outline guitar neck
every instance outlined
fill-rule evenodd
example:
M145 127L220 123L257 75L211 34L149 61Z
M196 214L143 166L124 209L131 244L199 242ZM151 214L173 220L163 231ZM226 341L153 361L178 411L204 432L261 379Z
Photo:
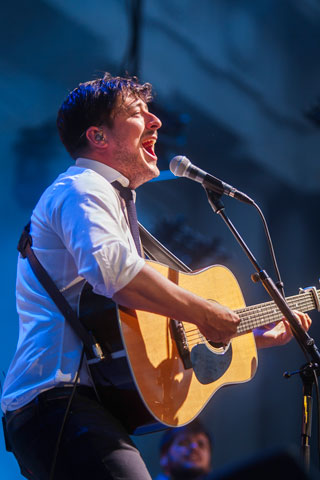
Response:
M240 323L236 332L239 334L247 333L255 328L275 322L280 321L283 316L279 309L273 301L243 308L236 311L240 318ZM304 313L313 310L317 307L314 295L311 290L305 290L307 291L291 297L287 297L286 301L291 310L298 310ZM319 297L320 290L316 290L316 293Z

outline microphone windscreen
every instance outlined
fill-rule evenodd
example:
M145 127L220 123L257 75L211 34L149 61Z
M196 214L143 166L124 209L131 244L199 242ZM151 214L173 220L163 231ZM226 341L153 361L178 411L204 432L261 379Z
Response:
M175 176L179 176L180 177L185 175L185 173L191 162L189 161L187 157L183 156L175 156L170 162L169 166L170 170Z

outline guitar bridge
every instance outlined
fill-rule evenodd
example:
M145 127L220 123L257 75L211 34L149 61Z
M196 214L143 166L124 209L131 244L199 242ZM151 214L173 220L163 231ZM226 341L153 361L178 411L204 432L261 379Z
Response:
M179 354L182 361L185 369L192 368L192 363L188 344L184 329L182 322L177 321L173 319L170 319L170 327L172 335L176 343Z

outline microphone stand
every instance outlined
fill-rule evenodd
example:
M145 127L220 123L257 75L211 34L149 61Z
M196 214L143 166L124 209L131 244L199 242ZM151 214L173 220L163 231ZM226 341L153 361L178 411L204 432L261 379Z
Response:
M241 236L224 211L224 205L221 199L222 194L218 194L204 186L208 199L209 203L215 213L219 215L225 223L244 251L257 272L253 277L253 281L260 281L270 296L289 323L293 334L303 352L307 358L308 364L301 368L298 372L303 382L303 411L301 441L301 454L304 465L307 471L309 471L310 465L310 449L311 429L312 407L312 389L315 377L319 375L320 355L314 340L303 330L292 311L281 294L273 281L269 276L266 271L262 269ZM292 374L286 374L288 378Z

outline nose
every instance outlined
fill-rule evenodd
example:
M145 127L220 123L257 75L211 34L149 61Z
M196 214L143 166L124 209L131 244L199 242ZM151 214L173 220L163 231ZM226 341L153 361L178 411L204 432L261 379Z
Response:
M189 448L190 450L194 450L198 448L198 443L195 441L191 442L190 441Z
M162 125L162 123L160 119L157 116L150 112L148 112L148 116L146 120L146 127L149 129L155 130L159 129Z

